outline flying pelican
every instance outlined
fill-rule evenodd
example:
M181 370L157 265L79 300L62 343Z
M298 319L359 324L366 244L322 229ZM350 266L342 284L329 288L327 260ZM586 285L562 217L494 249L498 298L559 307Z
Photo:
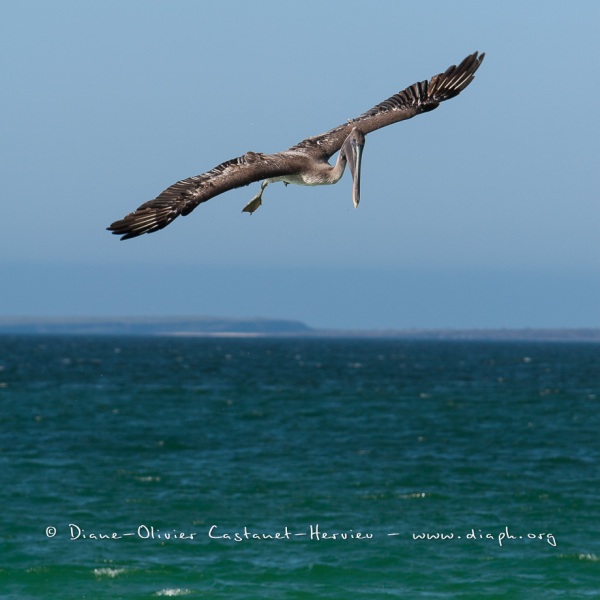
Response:
M258 194L244 207L243 212L253 213L260 207L264 190L268 184L281 181L285 184L312 185L335 184L341 179L347 163L353 179L352 197L355 208L360 203L360 173L362 152L367 134L383 127L435 109L441 102L456 96L470 84L485 55L475 52L464 59L458 66L452 65L445 71L426 81L415 83L359 116L327 132L304 140L285 151L269 155L251 152L220 164L208 172L182 180L170 186L154 199L145 203L122 219L112 223L107 229L124 240L164 228L180 215L186 216L200 204L227 191L263 180ZM340 150L335 167L327 161Z

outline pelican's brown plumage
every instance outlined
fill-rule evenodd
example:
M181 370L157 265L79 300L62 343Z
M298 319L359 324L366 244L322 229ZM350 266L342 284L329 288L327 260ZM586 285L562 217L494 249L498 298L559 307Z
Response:
M127 239L162 229L180 215L187 215L201 203L227 191L262 180L260 191L242 210L252 213L261 205L263 191L269 183L280 181L303 185L334 184L340 179L348 162L353 178L353 202L356 207L360 200L360 166L365 134L434 109L443 101L455 97L470 84L484 57L484 53L475 52L464 59L458 66L454 65L429 80L413 84L354 119L327 132L304 140L285 151L269 155L251 152L223 163L205 173L182 180L170 186L156 198L145 203L122 219L111 224L107 229ZM328 161L339 149L340 153L334 167Z

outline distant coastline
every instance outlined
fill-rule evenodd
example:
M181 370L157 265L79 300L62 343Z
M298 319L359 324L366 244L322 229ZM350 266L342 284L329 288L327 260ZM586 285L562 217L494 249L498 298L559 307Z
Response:
M95 317L47 317L0 317L0 335L130 335L198 337L247 337L370 338L440 340L464 340L600 342L600 328L561 328L443 329L420 329L350 330L313 328L300 321L280 319L253 318L177 317Z

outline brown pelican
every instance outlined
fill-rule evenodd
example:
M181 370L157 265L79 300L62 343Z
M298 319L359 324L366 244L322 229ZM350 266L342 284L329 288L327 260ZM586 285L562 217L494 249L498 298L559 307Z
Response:
M442 101L455 97L470 84L484 57L484 53L475 52L463 60L458 66L454 65L427 81L415 83L359 116L327 132L304 140L285 151L269 155L252 152L225 162L205 173L182 180L170 186L154 199L145 203L122 219L112 223L107 229L127 239L162 229L180 215L187 215L201 203L227 191L263 180L258 194L244 207L243 212L253 213L261 205L263 191L269 183L281 181L285 184L314 185L335 184L342 177L347 162L353 178L352 198L355 207L359 205L361 157L366 135L375 130L437 108ZM340 150L335 166L330 165L328 160Z

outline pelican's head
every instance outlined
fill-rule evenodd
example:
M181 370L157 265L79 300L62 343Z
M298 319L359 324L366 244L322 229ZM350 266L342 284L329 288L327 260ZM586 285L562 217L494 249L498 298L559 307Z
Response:
M354 127L344 143L342 149L346 158L353 180L353 189L352 196L354 207L357 208L360 201L360 178L362 154L365 142L365 136L360 129Z

